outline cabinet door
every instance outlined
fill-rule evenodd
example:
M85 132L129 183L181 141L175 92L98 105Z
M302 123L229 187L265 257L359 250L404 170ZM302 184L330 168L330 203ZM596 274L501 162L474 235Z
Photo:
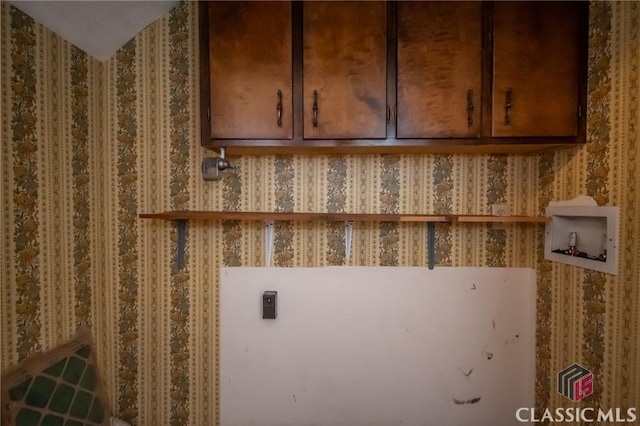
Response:
M582 2L515 2L499 1L494 3L494 64L492 123L492 135L500 137L538 136L576 136L578 129L579 77L581 12Z
M245 138L274 139L287 139L293 137L292 90L292 36L291 3L282 1L267 2L257 1L243 1L239 2L221 1L209 3L209 22L211 133L213 138L241 139Z
M304 40L303 67L304 137L322 139L353 139L386 138L386 2L321 2L312 1L303 3L303 28Z
M397 138L476 138L480 136L481 120L481 43L482 29L481 2L432 2L404 1L398 3L397 102Z

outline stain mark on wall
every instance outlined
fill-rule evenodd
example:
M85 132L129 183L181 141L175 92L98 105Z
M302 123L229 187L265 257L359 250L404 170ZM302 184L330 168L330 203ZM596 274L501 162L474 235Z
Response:
M477 397L469 399L463 400L459 400L454 397L453 400L454 404L459 405L465 405L470 404L470 405L478 403L481 399L481 397Z
M505 340L505 346L510 345L508 344L513 344L517 343L517 339L519 339L519 334L515 334L513 339Z
M493 358L494 354L492 352L488 352L486 351L487 347L486 345L483 349L481 354L486 356L488 360L491 360Z
M461 369L458 366L457 368L465 377L469 377L472 373L474 369L472 368L466 372Z

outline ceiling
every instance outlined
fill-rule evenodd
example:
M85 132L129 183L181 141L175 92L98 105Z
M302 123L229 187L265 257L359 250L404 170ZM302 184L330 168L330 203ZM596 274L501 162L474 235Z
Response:
M178 1L166 0L82 1L39 1L13 0L10 3L43 25L95 58L101 61L109 59L116 51L148 25L167 13Z

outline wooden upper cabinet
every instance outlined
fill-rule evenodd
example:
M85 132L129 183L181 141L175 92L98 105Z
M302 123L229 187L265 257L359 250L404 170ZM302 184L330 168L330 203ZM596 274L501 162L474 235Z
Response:
M225 147L227 154L305 153L532 153L586 142L586 105L589 2L579 1L228 1L200 2L200 30L201 122L202 145L211 148Z
M387 27L386 2L377 1L369 2L324 2L311 1L303 3L303 119L304 139L359 139L386 138L386 111Z
M580 98L579 92L581 63L581 29L586 15L580 11L586 7L584 2L514 2L498 1L494 3L493 65L494 71L493 82L492 137L522 137L577 136L579 123L578 113Z
M291 3L283 1L264 2L260 1L220 1L208 3L209 23L210 123L212 138L231 139L289 139L293 138L292 83L292 22Z
M481 2L435 1L404 1L398 3L397 82L397 125L396 134L398 138L480 138L481 120L482 66L481 62L482 42L482 23Z

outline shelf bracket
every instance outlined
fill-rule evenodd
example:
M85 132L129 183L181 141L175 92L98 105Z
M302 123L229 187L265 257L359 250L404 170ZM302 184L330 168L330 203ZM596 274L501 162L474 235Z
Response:
M431 222L427 222L427 245L428 267L430 270L434 269L435 263L435 223Z
M265 222L265 266L270 268L272 261L273 244L274 236L274 220L269 220Z
M178 239L177 243L176 260L176 269L180 270L184 269L185 263L185 255L186 241L187 219L180 219L176 220L177 232Z
M351 256L351 252L353 232L353 221L346 221L345 224L345 262L349 260Z

